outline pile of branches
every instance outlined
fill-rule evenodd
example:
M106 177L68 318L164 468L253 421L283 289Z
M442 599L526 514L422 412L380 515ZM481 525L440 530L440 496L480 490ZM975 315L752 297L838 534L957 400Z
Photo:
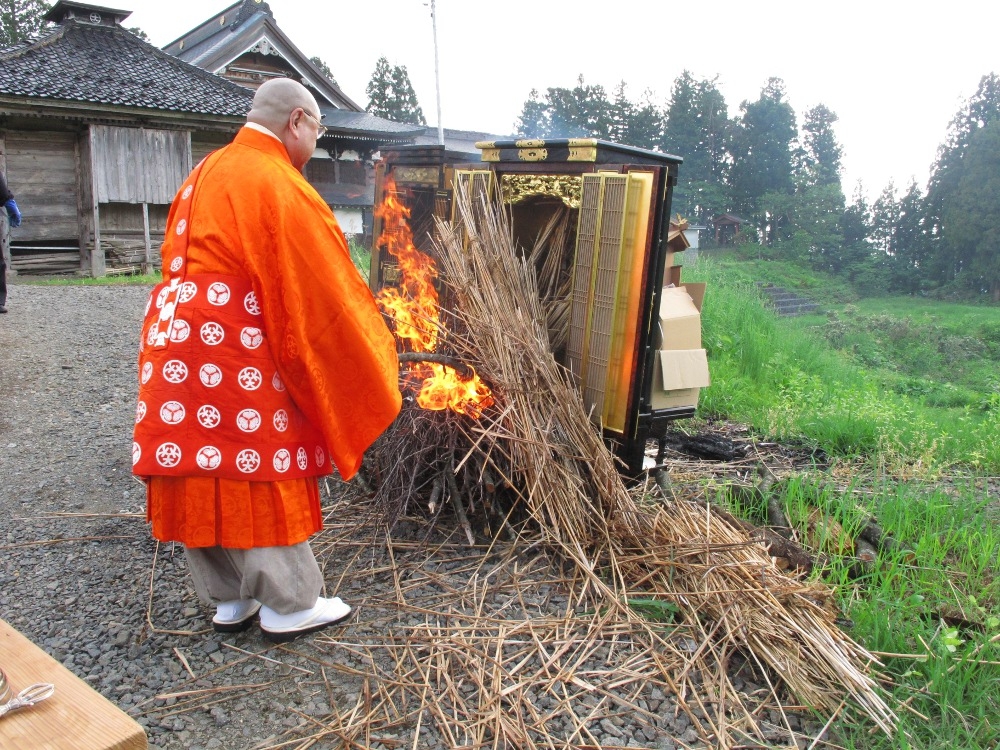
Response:
M554 361L547 328L547 312L539 299L535 264L515 247L509 219L499 205L488 201L476 203L460 190L455 191L460 223L438 223L436 246L443 281L449 286L463 335L452 340L454 354L472 365L493 388L497 403L487 419L451 421L464 440L448 448L464 467L472 464L503 477L519 511L528 521L520 531L541 541L577 571L569 597L582 610L595 612L593 626L599 630L623 622L646 634L632 643L647 655L659 682L671 685L682 701L712 686L699 722L704 736L720 747L729 746L733 717L748 714L727 673L730 656L739 652L782 685L798 702L832 717L849 705L859 709L888 734L897 720L869 671L877 659L837 628L831 590L821 584L798 581L777 568L764 547L739 526L700 503L672 496L654 483L630 492L585 408L570 375ZM686 626L698 634L695 654L684 653L629 603L641 600L677 607ZM408 462L428 444L428 430L412 433L409 446L394 444L394 456L378 463ZM781 687L775 682L772 691L776 701Z

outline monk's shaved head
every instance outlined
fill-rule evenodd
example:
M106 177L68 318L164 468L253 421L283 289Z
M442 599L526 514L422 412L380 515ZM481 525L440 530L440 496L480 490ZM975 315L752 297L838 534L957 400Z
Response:
M314 153L321 128L321 114L315 98L305 86L289 78L278 78L267 81L259 87L254 97L251 109L247 116L248 122L263 126L276 135L283 142L293 166L301 170Z
M314 97L305 86L289 78L278 78L267 81L259 87L254 97L251 109L246 119L264 126L276 133L284 126L290 113L297 108L301 108L314 117L319 117L319 108Z

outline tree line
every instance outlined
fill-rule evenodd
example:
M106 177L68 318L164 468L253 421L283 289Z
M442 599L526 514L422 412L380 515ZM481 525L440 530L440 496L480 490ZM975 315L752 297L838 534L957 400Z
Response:
M530 138L594 137L681 156L684 160L672 207L693 222L710 227L714 217L728 213L744 220L737 242L760 257L794 260L842 276L861 291L972 297L985 295L1000 303L1000 79L993 73L983 76L976 92L955 114L924 189L915 182L902 189L890 182L873 202L867 199L859 185L848 203L841 183L843 149L835 135L836 113L821 103L804 112L799 122L780 78L769 78L755 101L744 100L732 116L715 79L698 79L686 70L674 80L666 107L658 107L647 90L637 103L628 98L624 81L609 96L603 86L587 84L581 75L574 88L548 88L544 95L532 89L516 122L517 135Z
M834 130L838 115L821 103L803 113L800 124L780 78L769 78L755 101L743 101L732 116L715 79L698 79L685 70L673 83L666 106L657 105L647 90L637 103L629 99L624 81L609 96L603 86L587 84L581 75L574 88L548 88L543 96L533 89L515 124L519 136L548 138L593 137L683 156L681 179L674 192L673 210L707 227L718 214L732 213L744 220L738 241L760 256L792 259L844 277L861 291L984 297L1000 303L1000 79L994 72L983 76L975 93L961 107L950 124L925 187L887 185L871 203L858 186L848 204L841 181L843 151ZM369 111L395 121L427 124L404 65L391 66L381 57L366 90ZM50 4L42 0L0 0L0 48L10 47L40 29ZM332 80L332 73L321 59L311 58ZM140 29L129 29L145 38Z

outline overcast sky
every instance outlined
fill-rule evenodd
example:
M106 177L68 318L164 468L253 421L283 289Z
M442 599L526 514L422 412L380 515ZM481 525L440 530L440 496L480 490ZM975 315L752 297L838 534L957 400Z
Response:
M630 100L638 102L647 88L661 107L667 102L673 80L686 67L698 78L716 78L733 117L743 100L755 100L769 77L783 78L789 100L800 120L806 110L822 102L839 115L836 131L845 152L844 188L849 198L859 178L871 197L892 180L903 190L914 177L923 188L949 122L984 74L1000 70L1000 2L961 0L934 4L919 0L842 0L838 3L766 0L757 3L707 0L692 5L655 0L616 0L605 5L538 0L533 2L436 0L442 121L446 127L509 134L532 88L572 87L581 73L587 83L604 85L609 94L624 79ZM437 124L433 29L429 3L422 0L268 0L278 25L307 56L321 56L346 94L363 107L367 104L365 89L380 55L407 68L428 123ZM231 4L212 0L121 0L116 5L134 10L124 25L141 27L156 45L163 46Z

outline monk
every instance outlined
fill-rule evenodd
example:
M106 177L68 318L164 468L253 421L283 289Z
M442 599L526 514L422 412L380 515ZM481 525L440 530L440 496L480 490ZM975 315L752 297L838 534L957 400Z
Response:
M401 405L396 347L368 288L352 264L346 241L330 209L300 173L325 130L316 100L305 87L289 79L271 79L257 90L245 125L229 145L207 156L184 182L171 207L162 252L163 282L150 294L140 343L139 390L133 448L133 472L147 484L147 516L155 539L182 543L196 591L204 603L215 606L213 629L230 633L248 628L258 614L264 636L279 643L346 619L352 609L338 597L322 597L323 578L307 539L322 528L318 479L336 468L346 481L358 471L365 450L395 418Z

